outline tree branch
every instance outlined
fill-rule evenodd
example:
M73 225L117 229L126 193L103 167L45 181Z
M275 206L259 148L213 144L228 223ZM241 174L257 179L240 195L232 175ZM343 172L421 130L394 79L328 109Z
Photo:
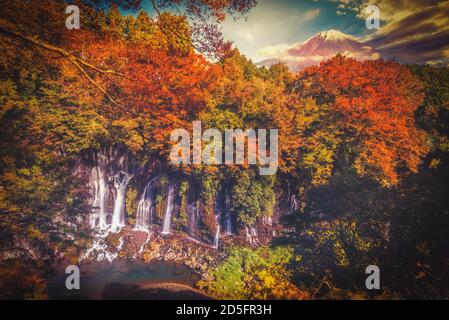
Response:
M151 0L152 5L162 23L166 26L169 31L171 32L182 41L186 41L196 50L205 56L211 58L208 54L203 51L196 46L191 39L185 37L177 32L171 28L168 22L162 17L162 13L161 12L155 1L156 0ZM178 12L179 14L179 9Z
M2 26L0 26L0 33L7 36L21 39L22 40L44 49L54 52L60 55L65 59L74 65L89 81L93 85L106 96L109 101L115 105L118 106L117 102L97 83L93 79L86 71L83 66L91 69L97 72L106 76L110 80L109 74L115 75L129 79L124 75L113 70L105 70L97 67L75 56L71 53L63 49L49 44L44 41L28 36L27 36L15 31L6 29Z
M82 67L78 62L71 59L67 59L71 62L72 62L89 81L92 84L96 87L98 88L98 90L102 92L114 105L118 106L118 105L115 101L101 86L96 83Z

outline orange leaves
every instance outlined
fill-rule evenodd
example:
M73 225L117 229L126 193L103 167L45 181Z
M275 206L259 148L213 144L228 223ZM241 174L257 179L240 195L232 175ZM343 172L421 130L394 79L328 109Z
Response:
M423 99L422 86L409 70L396 63L380 61L369 61L361 62L340 56L336 57L323 63L318 67L310 67L299 74L295 90L302 96L315 98L320 104L328 104L332 111L336 115L335 126L341 131L342 147L346 158L352 159L353 166L359 174L373 177L386 186L397 184L400 170L405 169L415 173L422 158L428 150L425 140L425 134L415 126L414 114Z
M166 121L172 121L172 130L174 124L192 117L206 107L210 99L210 91L217 80L215 76L217 67L210 64L202 57L190 51L179 54L172 51L171 46L160 46L160 43L176 41L178 38L169 37L170 33L165 34L151 28L158 27L151 19L142 19L138 28L143 29L153 30L153 37L160 38L156 44L150 36L146 39L142 38L136 43L134 38L130 39L125 38L120 41L101 40L84 49L84 54L98 65L104 65L117 71L127 76L106 79L104 85L108 84L111 91L115 92L122 104L126 106L125 110L115 110L113 114L133 116L139 115L151 123L155 139L155 145L161 146L161 139L166 136L170 126ZM148 23L146 27L141 24ZM160 119L157 123L154 119ZM166 20L170 17L165 15Z

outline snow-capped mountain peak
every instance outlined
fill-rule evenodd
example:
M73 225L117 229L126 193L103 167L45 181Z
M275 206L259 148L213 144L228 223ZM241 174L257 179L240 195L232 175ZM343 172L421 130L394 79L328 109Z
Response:
M285 62L292 70L296 71L311 65L318 64L323 60L327 60L339 54L360 60L372 60L380 57L376 50L365 44L359 41L355 37L348 35L336 30L329 30L320 32L307 40L301 43L294 44L270 57L258 63L261 66L268 66L278 62Z
M349 35L343 33L339 31L332 29L331 30L325 31L323 31L317 34L315 37L319 37L323 39L328 41L343 40L355 40L355 38Z

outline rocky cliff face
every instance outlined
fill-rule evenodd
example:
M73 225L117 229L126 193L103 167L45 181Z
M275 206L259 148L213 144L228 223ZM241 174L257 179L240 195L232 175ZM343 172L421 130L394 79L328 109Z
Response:
M255 246L268 243L276 233L278 219L280 215L296 210L294 198L290 196L279 196L274 216L261 216L254 225L245 225L237 222L236 213L231 209L232 197L228 186L222 186L212 199L207 202L202 201L194 187L190 187L176 175L156 161L140 162L130 153L120 146L90 152L84 161L85 171L90 172L91 212L88 222L95 236L92 246L83 254L83 259L107 260L111 261L124 254L142 258L145 247L157 238L169 238L173 236L179 239L185 239L212 249L219 249L222 243L233 243L240 242ZM132 242L138 249L131 253L123 249ZM118 236L126 229L126 235ZM136 242L131 239L141 239Z

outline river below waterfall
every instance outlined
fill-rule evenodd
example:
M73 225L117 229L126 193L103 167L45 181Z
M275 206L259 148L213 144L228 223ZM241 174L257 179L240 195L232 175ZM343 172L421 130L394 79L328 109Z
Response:
M49 285L48 292L49 299L206 299L209 298L193 288L198 278L190 269L183 265L166 263L167 262L155 262L148 264L135 262L115 261L113 263L101 262L96 262L83 265L80 266L80 290L68 290L65 285L66 278L70 275L65 274L65 266L61 265L58 267L55 276Z

